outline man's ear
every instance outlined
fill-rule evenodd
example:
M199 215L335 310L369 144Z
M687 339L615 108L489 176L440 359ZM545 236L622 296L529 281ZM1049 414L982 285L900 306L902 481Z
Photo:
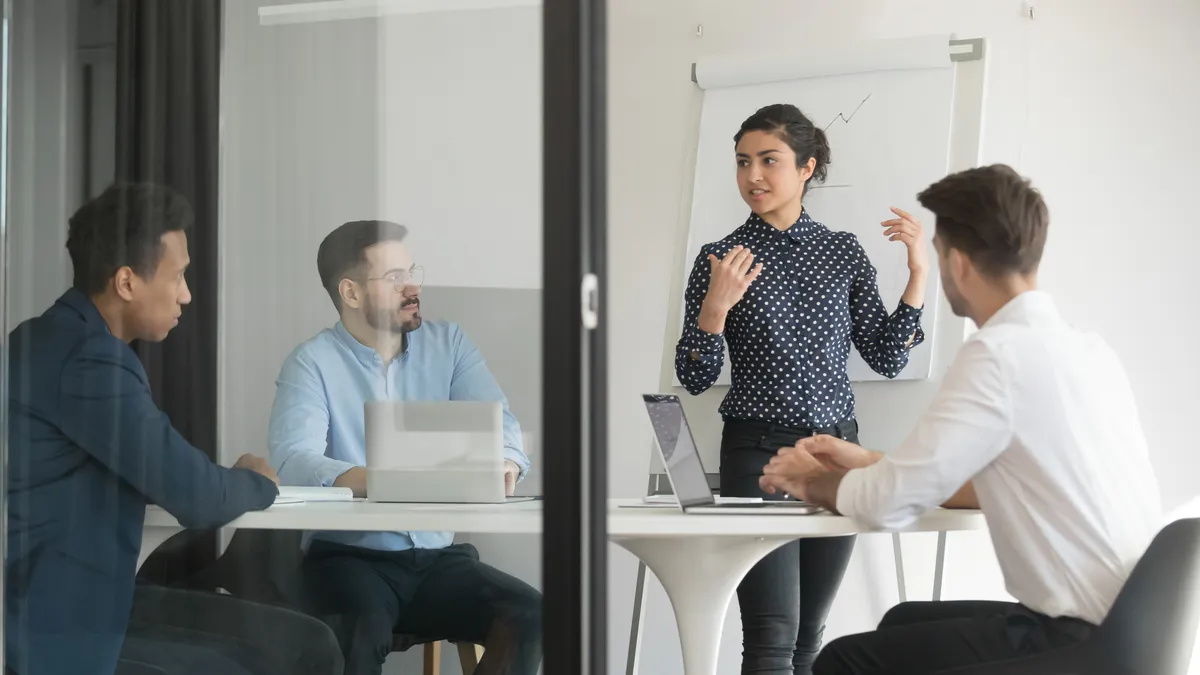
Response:
M961 285L964 280L975 274L974 264L961 250L951 247L948 251L947 260L951 277L955 283Z
M348 278L343 278L340 282L338 288L343 306L357 309L362 307L363 299L361 296L361 290L358 285Z
M133 297L135 280L135 274L129 266L123 266L116 271L111 283L118 297L126 301L132 301Z

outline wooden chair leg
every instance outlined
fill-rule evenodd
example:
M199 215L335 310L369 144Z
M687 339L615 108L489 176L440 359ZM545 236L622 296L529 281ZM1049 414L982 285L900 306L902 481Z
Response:
M441 654L442 642L432 642L424 644L423 657L423 675L440 675L441 665Z
M484 652L484 648L480 645L476 645L468 643L458 643L457 648L462 669L463 675L473 675Z

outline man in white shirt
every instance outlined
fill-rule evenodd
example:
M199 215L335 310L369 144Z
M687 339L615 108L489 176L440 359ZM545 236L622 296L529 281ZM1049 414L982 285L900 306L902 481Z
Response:
M1008 591L1019 603L979 602L904 603L889 611L876 631L837 639L821 651L814 674L920 674L1029 656L1076 644L1103 620L1131 570L1161 525L1160 501L1132 391L1119 359L1099 337L1068 326L1047 294L1037 290L1037 273L1050 217L1040 194L1009 167L997 165L956 173L927 188L918 198L937 217L935 241L944 291L955 314L968 317L980 327L963 345L930 407L905 442L885 456L830 437L807 439L782 451L765 470L761 485L819 504L874 529L902 529L931 507L977 505L984 512Z

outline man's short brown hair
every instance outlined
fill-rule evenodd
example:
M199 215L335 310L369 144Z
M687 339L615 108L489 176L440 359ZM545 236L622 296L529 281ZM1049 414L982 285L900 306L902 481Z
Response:
M340 226L325 237L318 248L317 265L321 282L340 314L342 307L340 288L341 280L351 274L358 267L366 263L366 250L372 246L387 241L403 241L407 234L407 227L394 222L377 220L350 221Z
M1041 194L1028 181L1007 165L998 164L966 170L947 176L932 185L918 195L919 202L936 216L936 232L944 245L962 251L985 275L1029 274L1037 269L1044 249L1049 222L1049 213Z

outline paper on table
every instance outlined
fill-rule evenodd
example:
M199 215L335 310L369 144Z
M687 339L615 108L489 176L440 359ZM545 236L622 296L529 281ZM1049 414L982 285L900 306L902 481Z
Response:
M285 486L281 486L275 503L282 503L280 499L294 499L302 502L337 501L353 501L354 497L351 488L333 487Z
M298 498L290 497L286 497L282 495L277 495L272 505L288 505L301 504L305 503L305 500Z

